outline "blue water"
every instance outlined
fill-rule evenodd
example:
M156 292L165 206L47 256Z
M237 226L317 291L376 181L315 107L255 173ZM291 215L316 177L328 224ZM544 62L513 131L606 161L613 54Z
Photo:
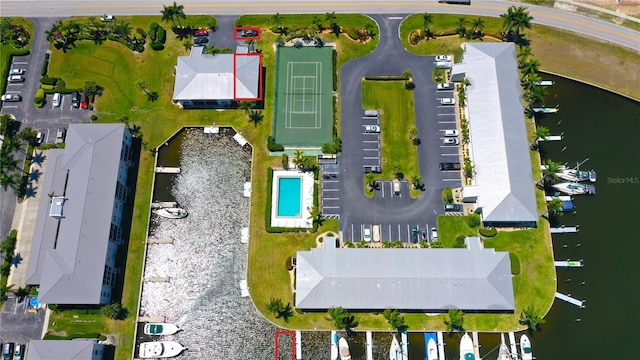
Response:
M277 216L282 217L295 217L301 215L301 178L297 177L295 178L279 178L278 183L278 195Z

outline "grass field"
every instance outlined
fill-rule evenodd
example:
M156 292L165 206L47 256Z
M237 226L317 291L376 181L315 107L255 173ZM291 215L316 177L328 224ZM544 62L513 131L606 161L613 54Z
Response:
M377 109L381 111L380 121L381 131L381 152L382 174L377 175L377 179L394 179L393 163L398 164L405 179L410 180L412 176L420 176L418 161L417 147L413 144L409 137L410 130L416 127L414 97L413 91L405 89L404 81L366 81L362 82L362 90L363 108ZM420 190L411 189L412 198L419 196ZM387 101L392 98L395 101Z

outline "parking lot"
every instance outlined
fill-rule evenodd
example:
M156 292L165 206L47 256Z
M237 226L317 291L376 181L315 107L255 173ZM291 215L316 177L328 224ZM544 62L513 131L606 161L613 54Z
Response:
M421 241L425 241L429 242L432 240L430 229L436 226L436 224L422 223L376 223L378 224L352 224L343 231L343 240L348 241L357 242L365 240L363 234L365 229L373 229L374 225L378 225L380 232L380 241L395 241L400 240L407 243L417 243ZM412 228L417 230L417 236L412 240L411 238Z
M45 316L45 310L41 309L34 313L28 311L27 306L29 297L21 299L15 297L11 297L6 300L0 316L0 338L4 341L24 344L28 343L30 339L41 339L42 335L43 327Z
M323 218L340 218L341 204L341 194L340 171L339 165L335 164L322 164L321 195L321 205Z

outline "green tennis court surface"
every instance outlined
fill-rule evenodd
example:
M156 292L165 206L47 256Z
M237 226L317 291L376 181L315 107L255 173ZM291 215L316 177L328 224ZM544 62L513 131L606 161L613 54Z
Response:
M333 112L332 98L333 94L332 87L333 76L332 59L332 48L305 47L300 49L280 47L277 52L276 74L275 112L273 126L273 136L275 142L286 146L313 147L319 147L326 143L332 142Z

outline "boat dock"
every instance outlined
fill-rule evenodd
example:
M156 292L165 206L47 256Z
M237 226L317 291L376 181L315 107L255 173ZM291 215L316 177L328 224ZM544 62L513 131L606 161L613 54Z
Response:
M175 174L179 174L181 171L182 170L178 167L170 167L160 166L155 168L155 173Z
M545 201L549 202L555 199L557 199L561 201L572 201L572 197L567 195L561 195L557 196L545 196Z
M171 244L173 243L173 239L169 238L160 238L162 239L154 238L148 238L147 242L150 244Z
M153 282L157 283L166 282L170 282L170 278L166 276L163 277L159 276L149 276L143 278L143 282Z
M510 351L512 355L516 354L516 358L518 353L517 348L516 341L514 332L509 332L508 335L509 339Z
M554 266L559 267L583 267L583 264L582 260L576 260L574 261L568 260L566 261L554 261Z
M444 333L440 331L438 332L437 333L438 355L438 359L441 360L445 360L444 343L443 334Z
M163 316L150 316L146 317L138 317L137 323L138 322L147 322L160 323L164 323L165 321L165 317Z
M176 202L152 202L150 208L151 206L151 209L172 208L178 207Z
M302 354L301 335L301 331L297 330L295 333L296 343L296 347L295 345L296 351L296 359L298 360L302 359Z
M402 331L401 334L401 340L402 356L402 360L408 360L408 338L407 333L406 331Z
M558 292L556 292L555 295L556 298L560 299L580 307L582 308L586 307L584 305L584 300L581 301L571 297L572 296L562 294Z
M366 346L367 360L373 360L373 355L372 348L373 342L372 337L372 333L371 331L367 331L366 334Z
M538 141L547 142L554 141L558 141L563 140L564 134L565 133L561 133L561 135L552 135L544 137L541 137L537 139Z
M579 231L579 227L577 226L571 227L566 227L563 225L562 227L558 228L550 228L550 230L551 234L568 233L576 233Z
M476 359L481 359L479 351L479 343L478 332L472 332L472 337L474 350L474 354Z

